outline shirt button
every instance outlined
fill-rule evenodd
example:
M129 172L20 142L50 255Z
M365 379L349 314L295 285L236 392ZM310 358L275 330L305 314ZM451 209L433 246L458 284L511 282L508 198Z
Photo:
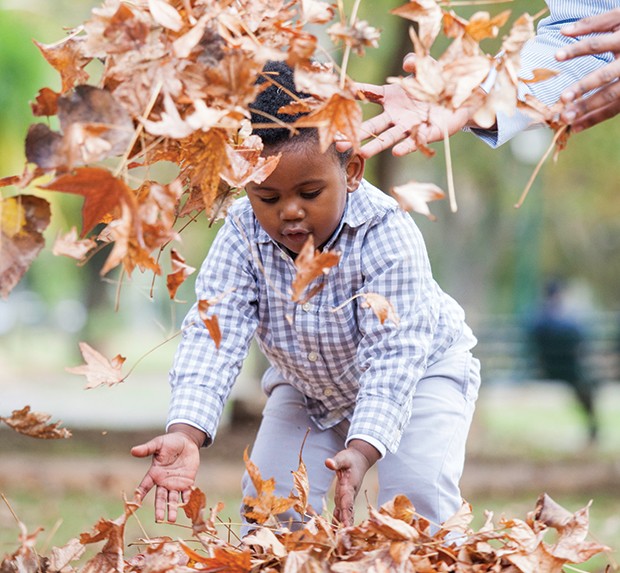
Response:
M283 251L280 251L280 257L281 259L286 260L288 258L287 254Z
M316 362L318 359L319 358L318 353L314 352L316 351L310 351L312 352L308 353L307 357L310 362Z
M323 393L325 397L329 397L333 395L333 389L329 388L326 388Z
M302 309L307 312L311 309L311 304L308 302L307 302L302 305Z

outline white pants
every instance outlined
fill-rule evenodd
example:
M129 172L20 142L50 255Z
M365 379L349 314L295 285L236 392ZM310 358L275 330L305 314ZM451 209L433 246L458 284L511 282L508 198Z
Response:
M462 503L459 484L463 469L466 443L480 383L480 363L468 350L449 350L443 358L430 367L416 388L411 419L403 434L398 451L387 455L377 463L379 481L378 506L399 494L407 495L419 513L435 524L440 524L457 511ZM276 495L287 497L293 488L292 471L297 469L303 440L309 430L302 456L307 467L310 487L309 504L320 514L326 504L326 495L336 474L325 467L324 461L343 449L348 429L348 421L328 430L320 430L308 416L301 393L283 381L272 389L266 404L261 424L250 457L260 470L263 479L275 478ZM243 479L243 495L257 495L246 472ZM299 522L300 516L292 510L280 516L280 522Z

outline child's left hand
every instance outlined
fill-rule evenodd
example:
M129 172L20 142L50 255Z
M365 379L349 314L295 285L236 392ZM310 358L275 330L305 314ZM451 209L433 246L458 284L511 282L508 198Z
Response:
M339 522L346 526L352 526L354 522L354 504L356 496L362 484L364 476L368 470L380 457L380 453L373 446L362 440L351 440L347 448L339 452L332 458L328 458L325 462L326 467L337 472L337 479L334 498L335 503L334 520Z

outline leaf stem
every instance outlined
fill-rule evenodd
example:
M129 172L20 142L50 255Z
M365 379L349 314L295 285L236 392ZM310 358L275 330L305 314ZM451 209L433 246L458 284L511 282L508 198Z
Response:
M453 173L451 154L451 150L449 140L449 135L447 126L447 122L443 122L442 126L445 155L449 199L451 211L455 213L458 209L455 192Z
M531 176L525 188L516 204L513 206L516 208L520 208L523 204L540 170L548 157L553 150L559 138L566 130L568 126L563 126L557 130L548 148L538 163Z

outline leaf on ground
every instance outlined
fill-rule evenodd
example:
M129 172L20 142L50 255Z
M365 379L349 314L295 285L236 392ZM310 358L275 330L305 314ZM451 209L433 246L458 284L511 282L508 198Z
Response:
M316 294L324 287L324 282L312 288L306 296L302 296L307 287L316 279L324 276L328 274L330 269L339 263L341 255L334 251L328 251L320 252L314 249L314 240L310 235L295 260L296 274L292 284L292 301L302 304L311 298Z
M263 481L258 467L248 458L247 447L244 453L244 459L246 470L253 484L257 494L256 497L251 496L247 496L243 498L244 510L244 515L252 522L269 525L277 523L277 516L294 506L297 500L290 496L288 498L280 497L275 495L275 482L274 477Z
M31 411L30 406L26 406L20 410L14 410L10 417L0 417L0 420L17 432L32 437L42 439L66 439L71 437L71 432L65 428L59 428L61 422L50 423L51 415L44 413Z
M27 271L34 260L46 244L42 233L49 224L51 215L50 204L44 199L31 195L18 195L0 199L0 296L5 299Z
M88 384L84 388L89 389L104 385L111 386L123 382L125 378L121 371L122 366L126 359L119 354L110 361L86 343L80 342L79 347L86 364L78 366L65 368L66 371L78 375L82 375L86 376Z

